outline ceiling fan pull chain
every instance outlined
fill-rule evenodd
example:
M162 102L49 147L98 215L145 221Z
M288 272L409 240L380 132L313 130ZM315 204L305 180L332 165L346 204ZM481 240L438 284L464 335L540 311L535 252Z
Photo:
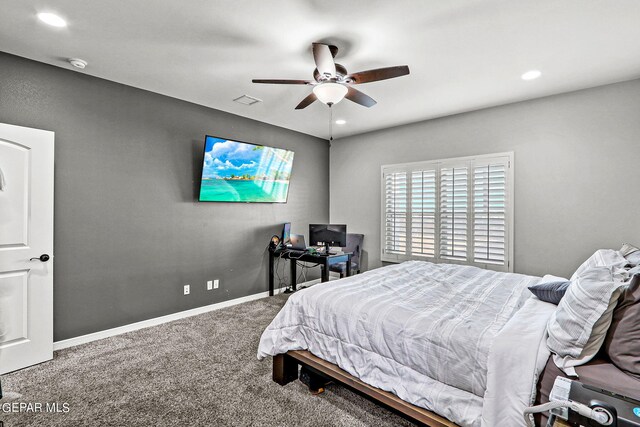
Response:
M330 134L329 147L331 147L331 144L333 140L332 132L333 118L333 111L331 103L329 106L330 113L329 128Z
M2 170L0 167L0 191L4 191L6 187L6 181Z

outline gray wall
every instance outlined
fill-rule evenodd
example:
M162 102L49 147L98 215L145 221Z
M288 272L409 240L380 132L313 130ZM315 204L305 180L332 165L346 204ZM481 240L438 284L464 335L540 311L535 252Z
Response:
M329 149L326 141L219 111L66 70L0 53L0 122L55 131L56 136L54 324L55 340L60 340L196 307L267 291L267 261L265 248L272 234L279 232L284 221L292 221L294 231L306 230L309 222L328 222L329 182ZM197 196L205 133L294 150L295 156L288 204L270 204L198 203ZM206 280L221 279L220 290L206 291ZM191 284L192 295L182 296L184 284Z
M380 165L510 151L515 151L515 271L535 275L551 273L569 276L578 265L598 248L619 248L623 242L640 243L640 201L637 190L640 178L640 80L627 82L447 117L355 136L334 141L331 148L330 195L330 218L333 223L347 223L350 231L366 234L364 247L370 268L380 267Z

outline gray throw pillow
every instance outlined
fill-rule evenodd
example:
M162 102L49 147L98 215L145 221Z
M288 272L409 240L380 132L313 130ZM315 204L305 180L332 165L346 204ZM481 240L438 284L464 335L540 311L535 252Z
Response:
M640 274L633 277L628 287L620 298L618 306L614 309L612 322L605 341L605 349L613 364L621 370L635 377L640 380Z
M569 281L555 281L551 282L542 283L528 287L528 288L536 297L542 301L548 302L557 305L565 294L565 293L571 282Z

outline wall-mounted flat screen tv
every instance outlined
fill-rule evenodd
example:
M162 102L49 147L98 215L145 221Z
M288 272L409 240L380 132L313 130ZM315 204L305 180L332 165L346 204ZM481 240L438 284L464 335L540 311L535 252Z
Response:
M247 202L286 203L287 199L294 155L293 151L209 136L207 136L205 142L204 156L199 201L226 202Z

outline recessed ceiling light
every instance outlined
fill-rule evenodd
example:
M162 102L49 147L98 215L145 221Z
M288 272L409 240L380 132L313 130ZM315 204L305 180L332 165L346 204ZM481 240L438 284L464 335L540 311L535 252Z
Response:
M541 72L538 70L531 70L526 72L520 77L524 80L533 80L538 78L541 76Z
M339 125L343 125L346 124L346 120L342 119L339 119L334 122Z
M38 13L38 18L43 22L51 26L58 27L66 27L67 24L65 20L59 16L55 14L51 13Z

